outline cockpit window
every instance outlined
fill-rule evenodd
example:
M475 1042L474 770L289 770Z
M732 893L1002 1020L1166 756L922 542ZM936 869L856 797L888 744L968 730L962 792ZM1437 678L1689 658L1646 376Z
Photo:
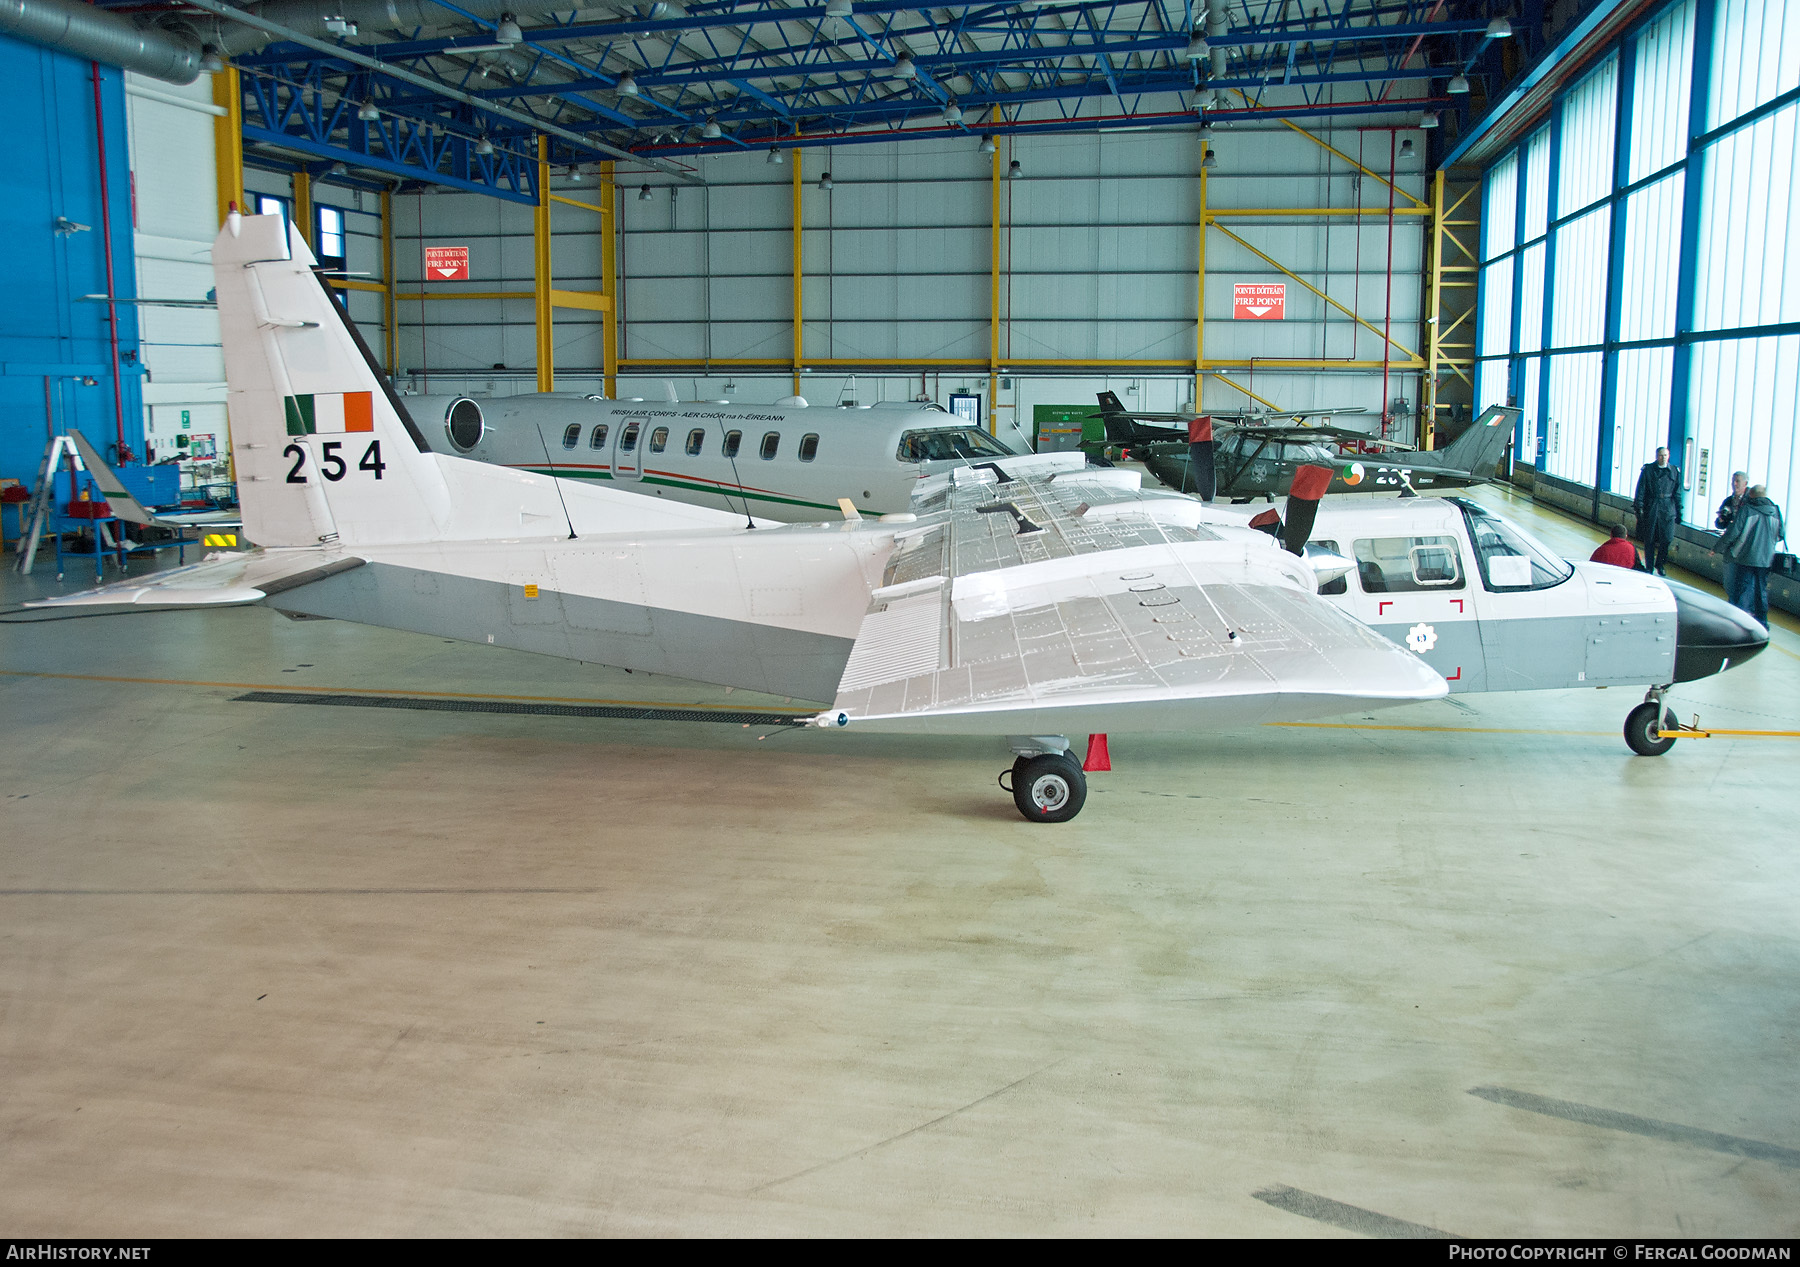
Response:
M1516 526L1498 517L1481 505L1466 498L1452 498L1464 515L1485 590L1492 592L1519 592L1549 588L1563 582L1573 575L1574 567Z
M961 427L907 432L902 435L897 452L898 461L914 463L927 461L1011 457L1015 455L986 432L974 427Z
M1353 546L1360 586L1365 593L1402 593L1432 590L1460 590L1466 584L1455 537L1446 535L1365 539L1356 541Z

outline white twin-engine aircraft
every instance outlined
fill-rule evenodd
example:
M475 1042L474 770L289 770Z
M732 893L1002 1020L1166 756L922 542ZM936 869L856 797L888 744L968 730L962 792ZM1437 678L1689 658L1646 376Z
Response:
M1085 778L1065 736L1081 732L1203 730L1337 714L1443 696L1449 687L1430 655L1467 644L1468 633L1425 607L1340 610L1339 603L1471 603L1479 575L1489 609L1519 645L1508 653L1482 620L1477 631L1489 686L1570 684L1496 681L1494 665L1571 650L1577 680L1673 683L1748 657L1741 625L1697 625L1662 582L1583 575L1583 595L1616 588L1555 618L1600 623L1603 636L1530 644L1548 592L1533 568L1568 568L1459 508L1429 501L1444 523L1340 523L1344 555L1305 545L1323 486L1290 498L1280 541L1253 525L1248 512L1140 490L1136 472L1086 468L1080 453L994 458L916 480L911 512L790 526L433 452L323 283L303 239L283 237L280 217L231 217L213 248L244 529L262 547L35 606L265 604L288 613L333 617L833 703L811 720L828 729L1006 735L1015 754L1010 791L1028 820L1070 820L1085 801ZM1614 629L1628 631L1626 659L1610 658ZM1374 631L1415 619L1401 644Z
M787 522L805 522L839 515L840 498L848 498L860 514L905 512L919 476L941 461L978 462L1015 455L983 430L932 406L898 402L862 408L807 408L803 402L765 406L674 400L665 401L617 400L571 393L528 394L483 400L457 396L414 396L401 399L423 438L435 451L568 479L607 483L643 494Z

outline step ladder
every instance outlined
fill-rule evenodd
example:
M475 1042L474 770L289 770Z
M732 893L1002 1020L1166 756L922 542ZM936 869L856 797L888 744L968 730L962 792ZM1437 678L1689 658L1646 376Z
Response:
M65 458L70 462L72 471L85 471L72 440L66 435L57 435L47 445L41 463L35 492L27 505L22 535L18 545L18 557L14 570L23 576L31 572L43 533L55 512L55 479ZM116 548L110 532L104 523L95 520L91 527L108 550Z

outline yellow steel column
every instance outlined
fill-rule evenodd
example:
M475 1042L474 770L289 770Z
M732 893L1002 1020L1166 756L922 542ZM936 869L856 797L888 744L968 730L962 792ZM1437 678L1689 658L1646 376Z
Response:
M293 204L293 222L308 245L316 249L313 221L312 181L309 173L302 169L294 172L292 176Z
M1426 305L1427 325L1427 365L1418 446L1427 452L1432 448L1437 402L1439 362L1442 333L1440 328L1443 251L1445 227L1443 202L1445 174L1440 170L1433 175L1431 195L1431 215L1429 292Z
M534 213L534 282L537 390L546 393L554 390L550 211L551 203L548 138L540 133L538 140L537 180L538 200Z
M1205 302L1205 281L1207 252L1206 233L1208 225L1208 169L1202 166L1199 177L1199 203L1197 253L1197 312L1193 403L1197 412L1203 412L1202 401L1203 379L1205 372L1204 342Z
M802 196L803 174L803 150L796 146L792 151L791 189L792 193L792 229L791 252L792 284L792 392L799 395L803 354L803 219Z
M618 344L617 314L619 307L617 276L617 218L618 204L614 162L608 161L602 165L601 207L602 239L602 291L610 302L603 315L603 353L604 393L608 398L615 398L617 394Z
M233 67L227 66L212 76L213 102L227 111L214 119L216 185L219 223L223 223L231 204L235 203L242 212L254 210L246 206L243 184L242 105L238 71Z
M997 145L991 157L990 178L990 322L988 348L989 381L987 397L989 433L997 435L997 397L1000 342L1000 273L1001 239L1001 153Z
M397 282L394 266L394 248L391 192L384 190L380 197L380 207L383 259L382 278L385 289L383 297L386 362L386 369L391 379L397 372L397 311L396 294Z

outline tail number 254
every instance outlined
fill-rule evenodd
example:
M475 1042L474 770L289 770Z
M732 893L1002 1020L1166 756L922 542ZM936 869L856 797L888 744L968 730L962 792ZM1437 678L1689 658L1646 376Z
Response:
M321 442L318 463L320 472L328 482L337 482L344 479L350 469L339 451L345 442L331 440ZM294 459L285 481L291 484L306 484L310 481L304 471L309 453L304 446L296 443L287 445L282 456ZM371 473L376 480L380 480L387 466L380 457L380 440L371 440L354 469Z

